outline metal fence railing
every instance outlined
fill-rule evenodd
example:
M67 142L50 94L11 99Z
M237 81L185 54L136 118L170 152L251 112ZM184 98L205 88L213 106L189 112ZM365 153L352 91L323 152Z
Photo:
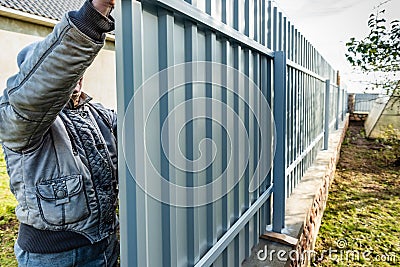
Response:
M375 100L376 100L381 97L379 94L355 94L354 112L370 112L374 104Z
M329 137L329 131L333 131L343 119L345 91L337 86L336 73L318 52L271 2L256 0L146 0L141 1L123 0L117 2L116 16L117 20L116 40L119 136L120 217L121 221L121 266L240 266L269 224L275 232L281 232L284 226L286 200Z

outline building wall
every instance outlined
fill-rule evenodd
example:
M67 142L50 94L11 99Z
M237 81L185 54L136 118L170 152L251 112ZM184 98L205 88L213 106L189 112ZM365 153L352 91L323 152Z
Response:
M17 19L0 16L0 63L0 84L2 88L0 90L6 87L7 78L15 74L18 70L16 59L18 52L29 43L40 40L51 32L52 28L27 22ZM84 91L94 98L94 101L103 103L108 108L116 109L116 91L115 58L115 49L113 41L107 41L105 47L100 53L86 73L84 77L84 83L83 85Z

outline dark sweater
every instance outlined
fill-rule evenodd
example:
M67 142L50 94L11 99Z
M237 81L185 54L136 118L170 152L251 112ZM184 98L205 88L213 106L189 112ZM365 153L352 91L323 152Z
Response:
M18 241L17 241L22 250L32 253L57 253L62 252L92 244L87 238L80 234L72 232L64 231L58 231L40 230L28 225L21 223L19 228Z

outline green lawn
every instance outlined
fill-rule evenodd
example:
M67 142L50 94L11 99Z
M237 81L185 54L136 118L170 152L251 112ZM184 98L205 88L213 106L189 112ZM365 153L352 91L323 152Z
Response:
M17 266L13 251L13 246L17 236L18 224L15 216L15 212L16 201L9 189L9 178L6 171L6 167L5 163L1 149L0 150L0 240L1 244L0 257L0 266L5 266L10 267Z
M342 147L341 156L330 192L327 207L324 214L316 245L316 257L313 262L313 266L400 266L400 226L399 222L400 210L400 168L394 164L400 147L395 142L365 140L362 127L350 127Z

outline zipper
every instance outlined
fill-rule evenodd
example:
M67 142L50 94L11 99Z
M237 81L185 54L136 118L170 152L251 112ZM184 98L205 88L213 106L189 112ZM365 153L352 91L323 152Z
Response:
M88 102L88 106L95 111L96 111L97 114L107 126L110 130L113 136L114 136L114 131L112 126L112 122L107 118L106 117L100 110L93 105L89 103Z
M78 151L77 146L74 140L75 140L72 133L70 128L69 128L67 124L64 120L62 113L60 113L60 115L61 121L62 121L67 132L67 134L69 138L73 153L74 156L78 156Z
M70 142L72 147L73 155L76 156L78 155L78 152L77 147L74 141L73 136L70 129L69 129L66 124L65 127L67 131L68 137L69 135Z
M106 141L105 142L104 137L102 134L92 113L90 112L88 112L88 120L95 129L100 139L103 143L107 151L106 150L106 155L110 171L111 171L112 179L112 180L116 180L113 169L112 170L113 163L111 159L109 152L108 154L108 149ZM97 111L97 109L93 107L96 111ZM101 115L100 117L101 117L104 119ZM113 133L112 136L114 136ZM100 114L99 112L98 114ZM111 128L112 130L112 127Z

